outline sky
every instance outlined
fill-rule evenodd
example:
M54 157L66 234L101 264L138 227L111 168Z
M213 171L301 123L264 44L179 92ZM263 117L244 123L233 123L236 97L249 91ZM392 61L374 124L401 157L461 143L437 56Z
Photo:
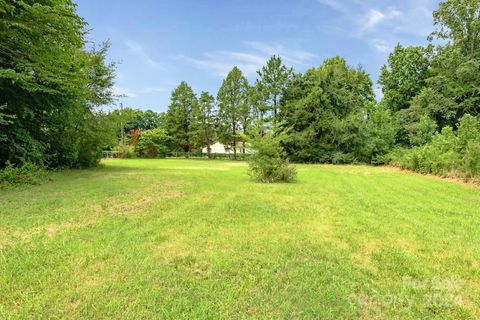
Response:
M88 40L95 44L108 40L112 43L108 58L118 64L114 92L122 97L117 99L117 106L121 101L127 107L165 111L168 107L172 90L182 81L186 81L198 95L202 91L208 91L215 96L225 76L234 66L238 66L252 83L256 78L256 70L260 69L271 55L279 54L285 63L300 72L319 65L327 58L339 55L346 59L349 65L354 67L361 65L376 83L382 65L386 63L389 54L397 43L404 45L426 45L427 37L433 29L432 11L438 7L438 0L276 0L77 0L77 11L89 25ZM375 85L378 100L381 96L381 90Z

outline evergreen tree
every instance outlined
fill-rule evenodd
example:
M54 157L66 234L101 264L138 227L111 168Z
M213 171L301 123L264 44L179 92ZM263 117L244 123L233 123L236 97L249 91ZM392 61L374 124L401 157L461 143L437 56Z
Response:
M257 81L257 88L261 91L261 95L264 99L265 106L267 106L272 115L272 119L274 123L278 123L279 102L288 82L293 74L293 70L284 65L280 56L273 55L267 62L267 64L258 71L259 78ZM260 113L262 120L263 118L263 112Z
M218 121L219 133L219 137L222 143L234 146L233 147L234 153L234 157L236 157L237 149L237 143L239 140L239 134L242 129L242 119L248 117L245 115L250 114L248 103L248 81L237 67L234 67L229 73L223 82L217 96L217 100L219 107Z
M216 118L215 101L214 97L205 91L201 93L200 97L195 103L192 114L192 120L190 124L190 137L193 148L202 148L206 146L209 157L211 153L211 146L217 139L215 130Z
M365 119L366 109L374 100L373 95L372 82L368 74L361 68L352 68L347 65L345 60L339 57L326 60L319 68L311 68L302 75L296 75L289 83L281 102L283 126L290 128L288 135L282 142L285 150L292 160L302 162L351 162L355 160L355 150L358 144L358 137L360 128Z
M176 150L182 150L185 152L190 152L192 148L192 144L189 133L191 120L192 120L192 113L196 100L195 94L190 86L183 80L178 87L172 92L171 101L166 114L166 128L171 140L172 148Z

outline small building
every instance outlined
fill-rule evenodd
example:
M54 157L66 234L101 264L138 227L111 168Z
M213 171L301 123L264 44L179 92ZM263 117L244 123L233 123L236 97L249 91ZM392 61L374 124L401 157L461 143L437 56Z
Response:
M219 142L217 142L210 146L211 150L211 153L224 154L234 154L233 145L225 145ZM237 154L243 153L243 141L237 141L236 144L236 148ZM207 147L203 147L205 148L202 148L202 153L208 153ZM247 149L249 148L246 148L245 153L252 153Z

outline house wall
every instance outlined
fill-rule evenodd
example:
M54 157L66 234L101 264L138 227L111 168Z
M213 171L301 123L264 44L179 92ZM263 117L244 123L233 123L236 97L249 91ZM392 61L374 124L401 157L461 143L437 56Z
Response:
M228 154L233 153L233 150L226 151L224 145L218 142L217 142L211 146L211 152L214 153ZM208 152L206 147L202 149L203 154Z
M233 154L233 147L232 147L227 150L225 149L225 145L221 143L217 142L215 144L211 145L211 153L229 154ZM242 153L243 143L241 142L237 142L237 153ZM206 147L202 149L202 153L206 153L208 152ZM246 149L246 153L251 153L251 152L247 147Z

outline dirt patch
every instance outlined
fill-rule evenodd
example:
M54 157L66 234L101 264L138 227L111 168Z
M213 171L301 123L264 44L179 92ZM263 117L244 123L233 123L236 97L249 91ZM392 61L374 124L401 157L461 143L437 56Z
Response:
M81 304L82 303L78 300L77 300L69 302L66 306L65 311L70 314L73 313L75 313L78 308Z
M96 204L88 205L94 210L103 212L104 211L110 214L126 216L133 216L140 213L150 206L163 201L183 197L186 193L182 190L187 184L183 182L175 181L165 181L155 184L149 184L148 188L141 188L132 190L120 196L116 196L110 200L106 206L102 207Z
M398 247L403 249L409 252L413 252L417 250L418 249L418 245L412 241L408 239L401 237L395 239L395 242Z
M154 255L162 258L166 264L171 264L177 259L181 258L185 258L191 256L192 251L184 245L183 245L176 241L169 241L159 244L150 244L149 246L154 254Z
M49 224L44 226L36 227L23 231L14 231L11 236L0 240L0 249L12 244L19 240L28 240L33 236L41 234L45 234L48 238L52 238L59 232L78 229L94 224L97 220L94 218L87 218L81 221L69 221L59 224Z

